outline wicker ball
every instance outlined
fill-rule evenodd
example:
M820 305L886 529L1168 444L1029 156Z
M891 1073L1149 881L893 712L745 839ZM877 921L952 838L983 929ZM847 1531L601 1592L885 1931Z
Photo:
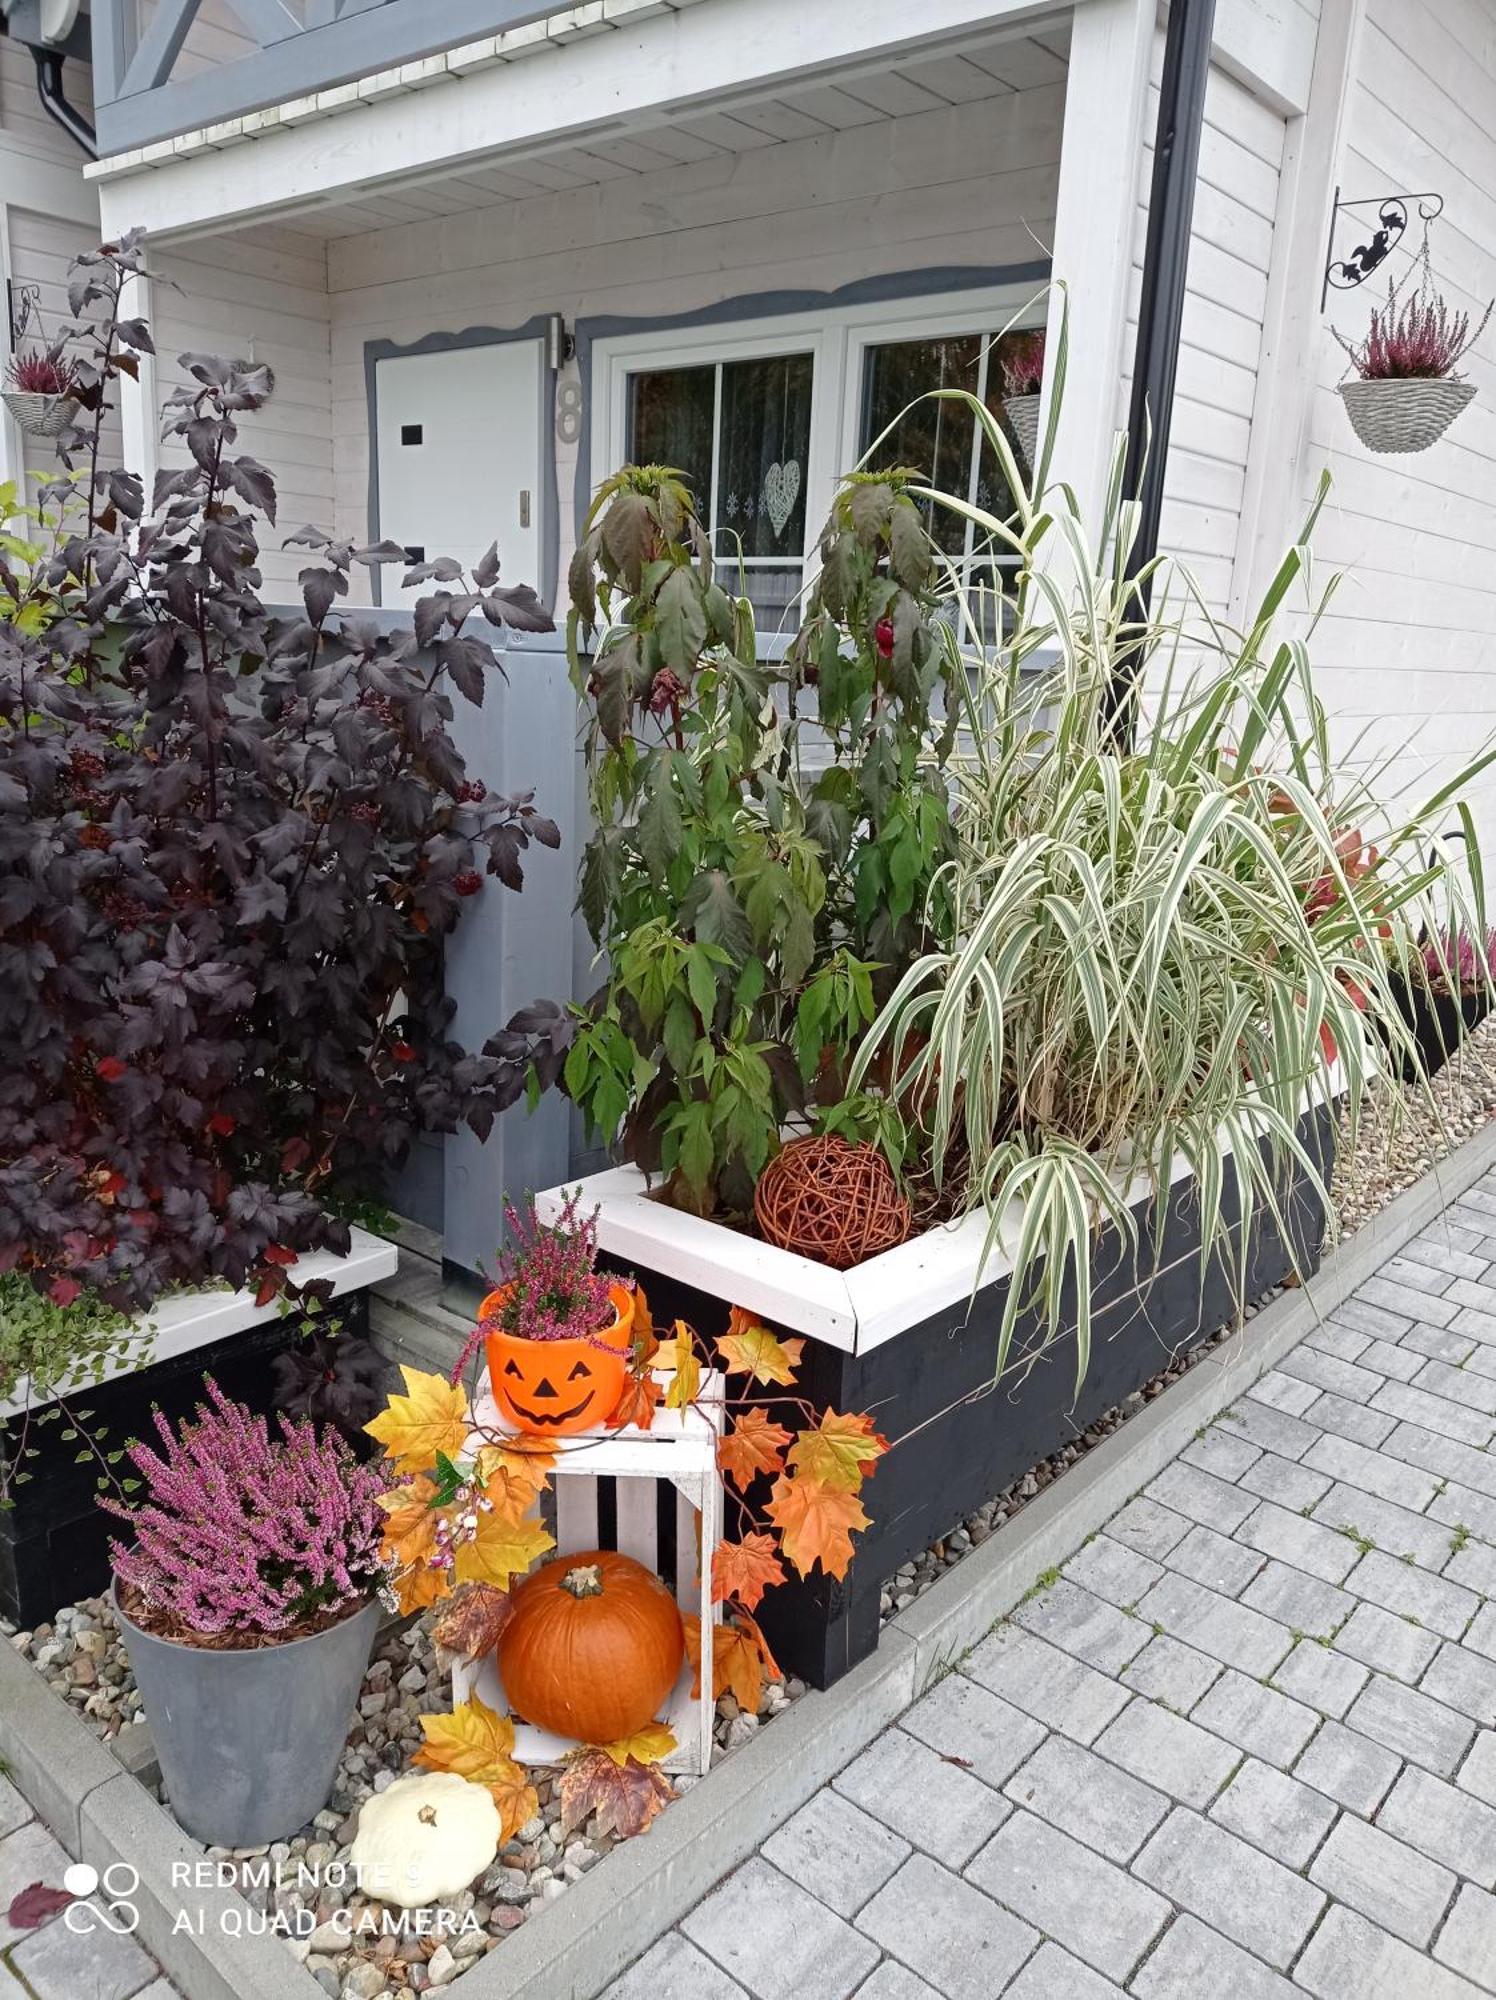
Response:
M754 1213L764 1237L770 1242L843 1271L904 1241L911 1228L910 1204L899 1190L890 1166L874 1146L831 1136L811 1136L789 1141L761 1174L754 1193Z

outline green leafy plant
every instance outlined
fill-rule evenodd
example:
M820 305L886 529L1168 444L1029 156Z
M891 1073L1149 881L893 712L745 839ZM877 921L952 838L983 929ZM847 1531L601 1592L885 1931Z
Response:
M38 1427L60 1427L60 1443L74 1447L78 1461L96 1460L101 1487L117 1483L111 1470L122 1454L108 1448L105 1434L73 1400L121 1368L137 1366L148 1357L154 1328L85 1292L64 1307L38 1292L23 1273L0 1273L0 1408L15 1406L0 1438L0 1507L12 1504L14 1487L30 1478L25 1463L36 1454Z
M843 1101L851 1056L883 993L926 941L933 877L952 852L949 804L935 744L946 727L936 693L953 671L954 653L937 620L937 558L905 472L850 479L836 500L805 622L782 664L761 662L750 603L724 586L689 492L674 470L628 466L600 489L571 568L568 643L574 677L586 703L591 802L596 826L583 863L580 906L609 971L568 1053L564 1083L598 1130L648 1171L664 1173L670 1199L703 1212L742 1210L786 1123L834 1106L841 1130L879 1122L879 1113ZM896 1146L898 1121L883 1119L884 1137Z

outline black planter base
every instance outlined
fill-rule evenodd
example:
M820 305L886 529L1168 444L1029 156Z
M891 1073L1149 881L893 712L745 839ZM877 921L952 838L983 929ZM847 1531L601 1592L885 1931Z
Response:
M1490 998L1481 990L1454 993L1433 989L1423 983L1408 985L1399 979L1393 982L1393 994L1402 1017L1414 1034L1424 1075L1431 1077L1443 1069L1466 1037L1483 1021L1490 1009ZM1402 1059L1403 1080L1414 1083L1421 1076L1418 1064L1407 1054Z
M79 1444L62 1441L60 1418L38 1426L33 1418L30 1442L37 1448L23 1468L31 1476L15 1488L13 1506L0 1511L0 1614L26 1628L51 1618L59 1606L104 1592L110 1577L108 1539L121 1526L96 1506L96 1460L78 1461ZM154 1364L68 1398L71 1405L92 1412L89 1429L109 1451L153 1433L153 1412L158 1407L173 1425L190 1414L203 1397L203 1376L210 1373L228 1396L263 1414L273 1410L272 1367L275 1357L299 1344L303 1321L290 1315L270 1320L180 1356ZM352 1292L338 1298L337 1316L345 1333L362 1335L368 1323L364 1294ZM20 1425L14 1420L4 1429L8 1448L12 1448Z
M817 1573L772 1590L756 1615L782 1667L817 1686L828 1686L876 1649L882 1586L893 1572L1157 1375L1172 1359L1231 1321L1237 1293L1232 1273L1217 1256L1201 1272L1198 1194L1193 1180L1176 1183L1160 1234L1154 1235L1152 1205L1140 1207L1138 1261L1129 1260L1115 1231L1104 1230L1094 1250L1090 1366L1077 1394L1075 1344L1069 1338L1036 1355L1038 1323L1032 1314L1020 1320L1009 1371L995 1387L991 1379L1007 1285L1000 1280L981 1291L969 1313L964 1300L861 1355L847 1354L814 1339L806 1339L796 1391L817 1406L868 1413L894 1446L861 1493L869 1518L846 1578L839 1583ZM684 1316L708 1338L721 1331L731 1302L640 1267L657 1324ZM1300 1174L1279 1197L1300 1270L1306 1277L1318 1267L1325 1222L1323 1203ZM1247 1255L1245 1297L1256 1298L1291 1274L1296 1261L1271 1218L1259 1215ZM1328 1112L1308 1116L1299 1129L1313 1158L1327 1162L1332 1135ZM1226 1213L1236 1213L1235 1179L1227 1173ZM730 1494L726 1530L736 1532Z

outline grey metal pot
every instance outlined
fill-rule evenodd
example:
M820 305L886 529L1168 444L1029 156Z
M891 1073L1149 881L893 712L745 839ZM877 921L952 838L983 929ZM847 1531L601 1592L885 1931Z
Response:
M116 1588L111 1592L174 1816L189 1834L206 1844L234 1848L258 1846L291 1836L312 1819L327 1801L377 1631L380 1611L377 1598L334 1626L308 1637L254 1649L202 1650L157 1637L137 1626L121 1609Z

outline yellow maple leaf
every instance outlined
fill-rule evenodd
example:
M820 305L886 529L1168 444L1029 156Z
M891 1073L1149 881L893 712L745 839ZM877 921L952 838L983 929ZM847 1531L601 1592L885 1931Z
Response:
M499 1811L501 1825L500 1844L515 1838L521 1829L541 1812L538 1797L522 1766L512 1762L509 1772L488 1781L488 1788Z
M487 1706L476 1694L470 1694L467 1700L449 1712L420 1715L419 1720L425 1741L413 1761L427 1769L450 1772L486 1784L506 1779L520 1770L513 1760L514 1732L513 1721Z
M391 1394L385 1410L363 1428L383 1446L386 1455L400 1471L419 1472L434 1466L439 1452L453 1459L465 1449L469 1434L467 1395L461 1384L451 1384L441 1376L401 1366L407 1394Z
M555 1461L554 1450L535 1452L490 1444L481 1447L476 1460L476 1481L495 1510L507 1518L518 1519L529 1511L548 1484L548 1474Z
M728 1373L745 1373L761 1384L793 1385L804 1344L803 1338L789 1338L782 1341L768 1328L755 1322L751 1314L738 1306L730 1310L729 1331L716 1339L715 1345Z
M655 1722L627 1737L605 1745L598 1746L616 1765L623 1766L631 1757L640 1765L660 1764L677 1749L677 1739L667 1725Z
M840 1414L832 1410L825 1410L817 1427L800 1431L788 1454L789 1463L799 1475L832 1490L854 1492L860 1489L865 1473L876 1469L876 1462L889 1449L887 1440L874 1431L870 1416L859 1414Z
M853 1555L851 1532L867 1526L870 1520L855 1493L831 1488L809 1478L781 1474L776 1480L766 1511L780 1531L782 1550L804 1578L818 1561L829 1576L843 1578Z
M663 1348L664 1364L675 1371L663 1398L668 1408L685 1409L693 1403L700 1389L701 1369L690 1327L681 1319L674 1323L674 1340Z
M513 1520L496 1511L479 1513L476 1533L471 1540L457 1543L454 1553L454 1572L457 1583L484 1582L506 1590L513 1579L526 1573L539 1556L555 1546L554 1538L534 1519Z

